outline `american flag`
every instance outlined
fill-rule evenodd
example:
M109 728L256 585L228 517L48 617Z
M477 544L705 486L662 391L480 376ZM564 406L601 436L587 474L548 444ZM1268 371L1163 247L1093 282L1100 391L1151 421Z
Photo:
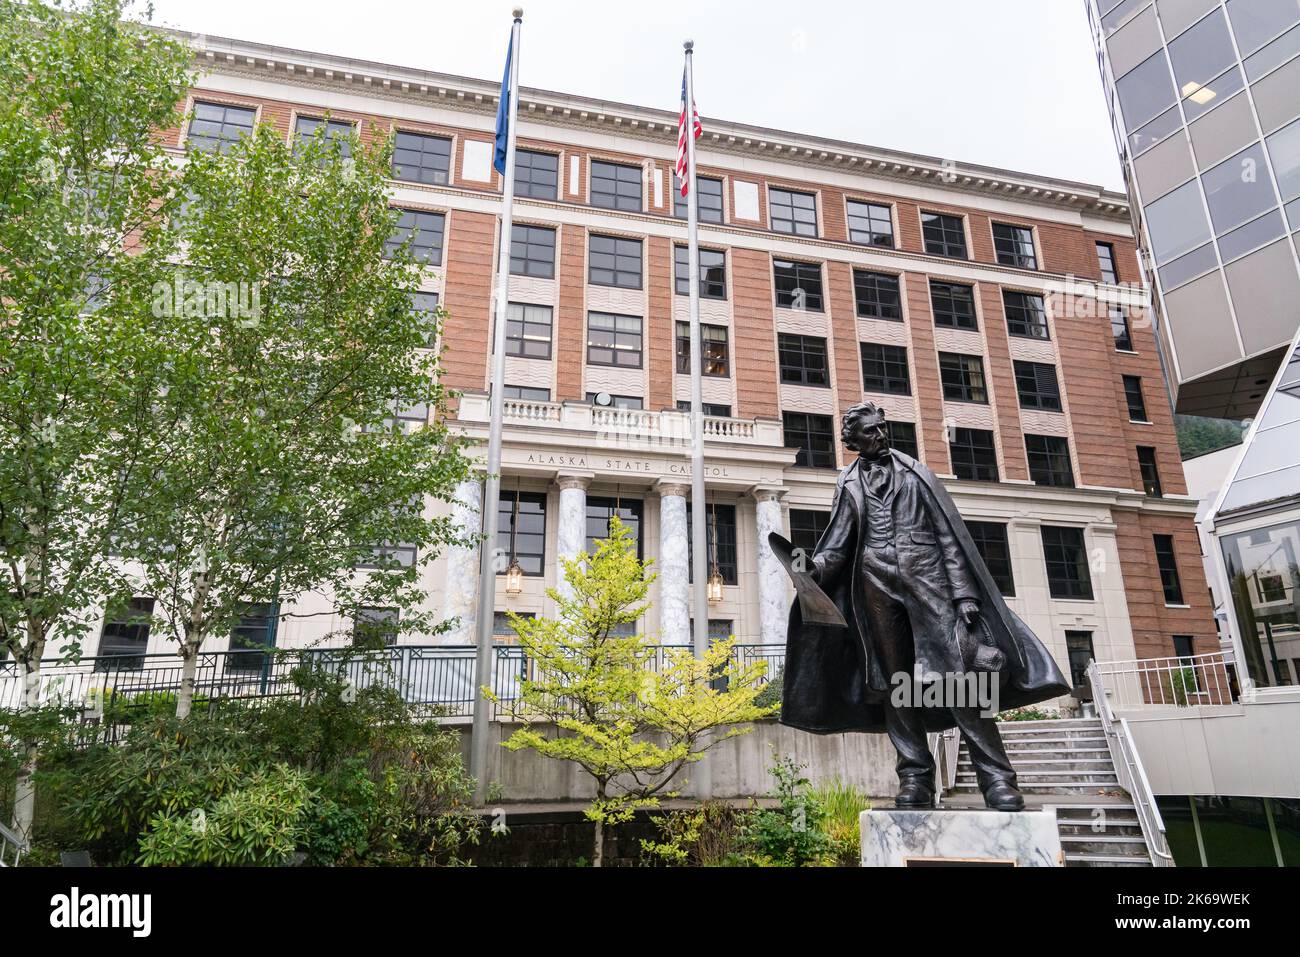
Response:
M676 172L680 187L680 192L683 197L687 196L689 191L687 132L687 77L684 69L682 81L681 107L679 123L678 153L677 157ZM702 128L697 110L693 102L689 105L693 121L693 136L698 139L702 133Z

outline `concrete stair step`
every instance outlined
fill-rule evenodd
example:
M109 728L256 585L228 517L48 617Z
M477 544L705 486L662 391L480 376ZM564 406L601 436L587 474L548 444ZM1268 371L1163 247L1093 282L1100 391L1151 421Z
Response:
M1091 852L1065 852L1066 867L1103 867L1108 866L1125 867L1151 867L1149 857L1142 857Z
M1147 854L1145 841L1139 833L1136 837L1131 834L1069 834L1062 832L1060 836L1063 844L1068 844L1074 850L1100 850L1107 847L1113 848L1115 852L1127 853L1135 850L1143 855ZM1085 847L1084 845L1096 845L1096 847Z
M1086 839L1096 836L1105 836L1134 837L1143 841L1140 824L1136 818L1128 819L1113 819L1109 816L1100 822L1102 830L1094 830L1094 822L1087 820L1079 820L1063 819L1058 816L1058 828L1064 840L1067 836Z
M1080 771L1076 772L1043 770L1022 771L1017 770L1017 777L1021 783L1118 784L1114 771ZM977 777L973 771L958 770L955 783L977 783Z
M1030 731L1045 728L1060 728L1064 729L1087 728L1101 729L1101 722L1099 718L1078 718L1076 719L1052 719L1025 721L1010 721L998 722L999 730L1003 733L1022 731Z
M1117 785L1101 785L1093 783L1058 784L1033 784L1020 781L1019 790L1026 794L1084 796L1110 795L1119 796L1124 793ZM974 782L967 783L959 782L952 789L952 793L976 795L981 792Z
M1109 750L1104 736L1080 736L1076 737L1038 736L1022 736L1020 737L1004 737L1003 742L1008 751L1024 749L1038 749L1047 747L1064 748L1078 748L1086 750Z
M1023 757L1029 761L1037 757L1068 755L1072 759L1102 759L1110 761L1111 757L1110 750L1104 747L1090 748L1031 747L1027 746L1022 748L1008 749L1009 754L1013 753L1019 758ZM963 747L959 753L963 757L969 753Z
M1022 766L1030 770L1042 768L1047 765L1062 764L1078 765L1081 769L1096 768L1113 769L1114 765L1110 756L1100 757L1090 757L1077 755L1071 752L1035 752L1041 755L1052 755L1043 757L1022 757L1021 753L1009 754L1013 765L1018 768ZM971 760L965 756L959 756L958 768L971 769Z

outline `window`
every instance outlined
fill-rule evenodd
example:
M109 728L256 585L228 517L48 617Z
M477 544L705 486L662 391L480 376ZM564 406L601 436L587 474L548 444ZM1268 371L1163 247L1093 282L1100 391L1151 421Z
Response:
M542 493L520 492L512 494L503 490L499 496L497 545L499 552L505 559L497 570L498 574L504 574L512 557L517 562L525 575L537 577L545 573L546 495ZM510 552L512 527L514 531L514 552ZM515 521L516 511L518 518L517 527Z
M698 221L718 223L724 222L723 194L723 181L717 178L703 177L696 174ZM674 173L673 180L674 216L683 219L688 219L688 198L681 195L681 184Z
M1166 605L1183 605L1184 601L1174 548L1173 535L1157 534L1153 536L1154 546Z
M1286 659L1295 656L1295 635L1300 634L1300 602L1296 590L1299 584L1297 546L1300 541L1300 522L1291 520L1222 537L1226 576L1231 590L1232 607L1241 641L1242 655L1236 666L1260 687L1272 687L1291 684L1294 679Z
M962 259L967 258L967 254L963 222L960 217L935 213L922 212L921 217L925 251L930 254Z
M902 316L899 278L894 275L884 274L855 269L853 273L857 316L893 320L901 320Z
M395 645L398 637L399 609L392 607L361 606L354 613L352 641L353 646L363 648L376 648Z
M1002 596L1012 597L1015 595L1013 576L1006 524L988 521L966 521L965 524L983 561L988 568Z
M920 454L917 440L916 427L914 423L891 420L887 420L886 427L891 447L915 459L919 459Z
M999 473L993 433L987 430L964 428L954 428L950 444L953 473L959 479L975 481L999 481Z
M816 194L799 192L776 188L770 188L769 193L770 220L773 231L797 235L815 237L817 233Z
M801 548L806 557L810 559L822 534L828 526L830 514L827 510L793 509L789 511L790 540L797 550Z
M718 569L725 584L735 586L738 582L736 532L736 514L734 505L709 503L705 511L706 543L712 543L716 550ZM688 536L688 575L693 582L693 536ZM691 527L691 503L687 502L687 528ZM707 574L712 574L712 556L706 556Z
M1125 395L1130 421L1148 423L1142 388L1141 377L1126 375L1122 377Z
M509 399L538 402L550 402L550 390L546 388L512 385L507 384L503 388L503 398Z
M1120 351L1134 351L1128 318L1122 308L1112 306L1109 311L1110 324L1115 350Z
M819 264L773 259L776 302L777 307L819 312L823 311L821 268Z
M436 344L436 334L437 312L439 305L439 293L418 291L410 294L411 309L430 330L426 340L426 346L433 349Z
M717 250L699 248L699 294L701 298L721 300L726 300L726 284L725 253ZM675 292L679 295L689 295L689 249L684 246L675 246Z
M323 144L328 148L336 148L344 158L351 156L351 137L355 131L354 124L350 122L300 116L295 120L295 130L294 151L296 156L300 151L302 144L318 135L322 136Z
M592 234L590 238L589 267L589 282L598 285L640 289L642 285L642 244L640 240Z
M397 131L392 160L392 175L394 179L427 184L447 184L449 175L451 144L450 138L419 133Z
M186 141L187 148L225 153L241 138L252 133L256 112L253 108L196 102Z
M860 346L864 391L905 395L910 395L910 381L907 352L905 347L862 342Z
M276 620L275 607L268 603L250 603L242 606L239 610L236 624L232 627L228 645L230 653L225 660L226 671L254 671L262 669L267 660L266 651L275 645L275 628Z
M385 243L385 253L390 255L409 241L409 253L416 261L434 265L441 265L445 226L445 214L418 210L403 209L399 211L399 216L393 233Z
M1024 435L1030 478L1039 486L1075 487L1071 460L1067 438L1054 436L1028 434Z
M783 333L777 335L781 383L815 386L825 386L829 385L826 342L823 338Z
M977 329L977 324L972 287L968 285L933 280L929 283L934 325L971 330Z
M126 603L109 609L102 628L95 670L113 670L128 667L141 667L147 650L155 599L146 597L133 597Z
M1004 265L1033 270L1037 268L1033 234L1030 228L1006 224L994 223L993 228L994 243L997 262Z
M702 412L703 416L731 418L731 407L727 405L714 403L702 402ZM675 404L676 411L690 413L691 411L691 402L688 400L677 400Z
M411 567L415 565L418 558L418 550L414 544L397 542L380 544L373 547L369 557L358 564L357 568L376 569L391 569Z
M550 200L556 200L558 196L558 155L525 149L516 149L516 158L514 192L514 196Z
M1047 411L1061 411L1062 408L1055 366L1051 364L1017 360L1013 363L1020 407L1026 409L1035 409Z
M640 167L617 164L603 161L591 161L590 201L592 205L612 209L638 212L642 210L642 171Z
M1087 668L1095 656L1092 633L1088 631L1066 630L1065 635L1072 683L1075 688L1083 687L1088 684Z
M595 393L587 392L586 397L586 402L594 405L628 411L637 411L643 409L643 398L636 396L620 395L604 393ZM606 396L606 401L599 401L602 395Z
M642 520L643 506L640 500L602 497L588 497L586 501L585 538L584 550L593 555L597 549L597 542L609 538L611 522L615 514L629 530L636 545L636 553L639 558L642 553Z
M551 355L552 308L548 306L510 302L507 307L506 354L526 358L550 359Z
M835 468L835 457L833 420L830 416L788 411L783 413L784 427L784 446L800 450L793 465L805 467Z
M1162 497L1162 488L1156 458L1156 449L1153 447L1137 446L1137 455L1145 494L1154 497Z
M1114 249L1112 244L1098 241L1095 245L1102 282L1116 284L1118 280L1116 269Z
M493 636L505 643L513 643L517 642L518 635L510 617L510 613L503 611L493 611ZM535 619L537 613L528 611L514 613L518 618L527 619Z
M851 242L874 246L894 248L894 236L891 209L888 205L849 200L846 204L848 222L849 238Z
M942 386L945 399L957 401L987 404L988 400L981 356L950 353L939 353L939 360Z
M511 232L510 271L512 275L516 275L550 279L554 277L556 231L553 229L528 225L514 224Z
M1003 298L1009 335L1044 340L1049 338L1046 310L1042 296L1015 291L1003 290Z
M703 342L702 365L702 375L725 377L729 375L729 354L728 331L724 326L701 324L701 337ZM691 352L690 323L678 321L676 325L676 341L677 373L689 375Z
M1089 600L1093 598L1088 559L1083 530L1076 527L1045 526L1040 527L1051 598L1061 599L1082 599Z
M640 368L642 363L642 319L638 317L594 312L589 314L588 327L587 360L589 364L633 368Z

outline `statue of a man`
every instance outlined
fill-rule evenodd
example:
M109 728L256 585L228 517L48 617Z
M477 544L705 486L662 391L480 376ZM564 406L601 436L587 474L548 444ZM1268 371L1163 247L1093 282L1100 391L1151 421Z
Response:
M950 701L954 688L993 687L998 708L1017 707L1069 693L1070 689L1050 653L1004 601L945 488L928 468L890 446L884 412L866 401L849 409L843 416L842 441L858 457L840 473L828 526L815 548L808 570L837 606L848 628L803 622L798 601L790 612L781 722L814 733L886 731L897 753L898 807L933 807L935 795L935 763L927 743L927 732L958 726L966 740L986 806L1008 812L1025 807L995 722L975 700Z

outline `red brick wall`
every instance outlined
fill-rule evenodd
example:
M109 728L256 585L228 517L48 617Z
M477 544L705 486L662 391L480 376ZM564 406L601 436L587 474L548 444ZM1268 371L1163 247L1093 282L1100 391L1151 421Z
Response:
M481 390L487 383L489 349L491 293L496 235L496 217L488 214L457 211L448 215L443 305L447 313L444 329L444 347L442 359L445 371L444 383L451 388Z
M735 341L734 345L737 416L747 418L756 417L779 418L777 371L773 310L772 265L770 257L765 252L733 247L731 257L733 282Z
M586 233L580 226L566 225L560 228L559 249L559 306L555 323L556 401L583 400L583 368L585 360L585 325Z
M675 361L675 332L672 311L674 293L673 256L673 243L667 238L653 237L648 240L648 280L649 313L646 325L646 350L648 366L649 393L646 404L648 410L674 409L672 386Z

